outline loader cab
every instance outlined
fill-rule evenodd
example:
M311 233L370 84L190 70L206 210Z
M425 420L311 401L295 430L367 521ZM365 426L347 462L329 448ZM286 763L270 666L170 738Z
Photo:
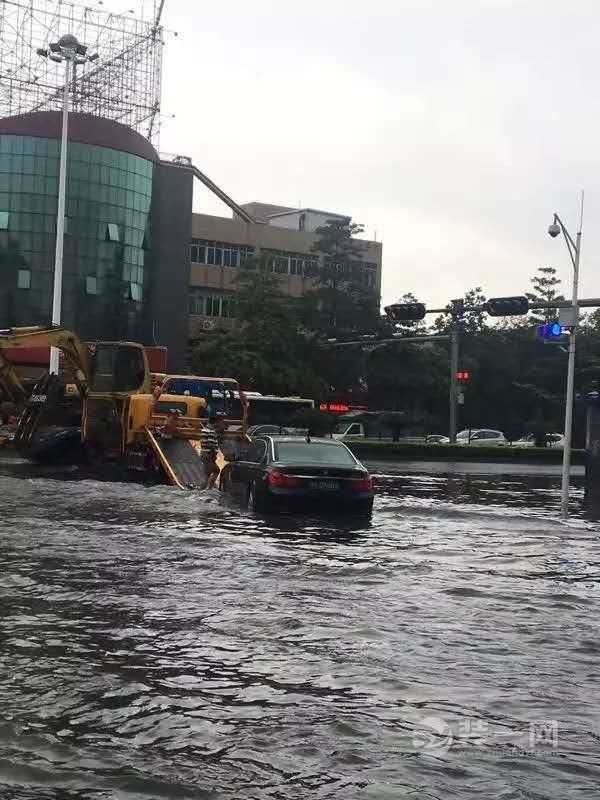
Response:
M202 398L162 394L159 400L155 400L151 395L134 395L129 398L128 407L126 441L127 446L143 439L146 427L152 430L160 429L166 423L167 417L173 411L177 412L179 416L177 435L182 438L191 439L199 439L202 426L202 420L206 414L206 401Z
M162 385L163 392L170 395L187 395L204 399L206 403L207 414L219 416L230 422L241 422L240 404L236 397L239 393L239 384L235 379L223 377L205 377L190 375L167 375Z
M89 394L126 394L151 393L151 381L146 354L142 346L136 343L120 342L103 342L90 345L91 353L91 360L88 390Z
M132 396L146 396L150 402L151 381L146 354L141 344L126 342L98 342L89 345L91 354L86 396L84 402L82 435L89 448L97 451L110 458L122 456L127 444L129 425L129 401Z

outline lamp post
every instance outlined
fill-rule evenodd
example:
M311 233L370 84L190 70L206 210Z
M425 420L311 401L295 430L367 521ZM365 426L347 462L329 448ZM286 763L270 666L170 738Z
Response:
M66 34L55 43L51 43L48 50L41 48L37 50L38 55L48 58L58 63L65 63L65 74L63 91L61 144L57 212L52 315L52 325L60 325L61 319L64 232L66 197L67 150L68 132L68 102L72 68L97 58L97 54L86 57L87 47L79 43L75 36L71 34ZM49 373L58 374L59 368L59 349L52 347L50 355Z
M582 219L583 215L583 193L582 193L580 225L574 241L559 216L555 212L553 222L548 229L548 233L554 239L562 233L566 243L573 266L573 287L572 291L573 325L569 339L566 399L561 491L561 518L568 519L568 509L570 482L570 470L574 393L574 383L576 340L576 333L578 318L578 290Z

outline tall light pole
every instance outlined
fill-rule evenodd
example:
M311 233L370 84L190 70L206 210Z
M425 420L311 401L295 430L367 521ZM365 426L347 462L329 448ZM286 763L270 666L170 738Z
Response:
M583 213L583 192L582 194L579 230L574 241L559 216L555 212L553 222L548 229L548 233L554 239L562 233L566 243L573 266L573 280L572 301L573 325L569 340L564 439L561 490L561 517L565 520L568 516L568 510L570 479L570 470L574 393L574 382L576 343L576 333L578 318L578 292L579 270L581 243L581 232Z
M41 49L36 50L38 54L51 60L65 65L62 112L62 127L58 195L57 213L52 318L52 325L60 325L61 320L64 232L66 197L67 145L68 140L69 88L71 81L71 71L78 64L82 64L97 58L97 54L86 57L87 47L79 43L75 36L67 33L56 42L49 45L49 50ZM50 355L49 373L58 374L59 368L59 349L52 347Z

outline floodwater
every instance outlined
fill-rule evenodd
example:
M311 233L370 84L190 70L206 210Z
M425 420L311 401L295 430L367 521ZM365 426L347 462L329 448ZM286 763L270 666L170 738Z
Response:
M579 800L600 797L600 527L577 514L565 525L556 519L560 477L539 468L528 474L443 469L425 473L416 466L375 465L378 493L372 522L291 516L263 518L219 501L218 495L85 479L67 471L58 478L6 459L0 466L0 798L36 800L121 800L230 798L288 800L294 798L474 798ZM577 475L574 508L581 499L581 477Z

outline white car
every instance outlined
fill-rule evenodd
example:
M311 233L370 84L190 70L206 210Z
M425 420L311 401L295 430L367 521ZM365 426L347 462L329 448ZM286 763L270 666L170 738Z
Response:
M546 435L548 447L553 448L562 449L564 446L564 434L556 433L551 433ZM519 447L535 447L535 434L529 434L513 442L513 445Z
M466 429L458 433L456 439L456 444L460 445L493 446L508 445L508 442L501 431L489 429ZM441 443L446 444L450 443L449 437L444 437L439 439L437 443Z
M497 446L508 445L508 441L501 431L490 429L469 429L461 431L457 435L457 444L463 445L484 446Z

